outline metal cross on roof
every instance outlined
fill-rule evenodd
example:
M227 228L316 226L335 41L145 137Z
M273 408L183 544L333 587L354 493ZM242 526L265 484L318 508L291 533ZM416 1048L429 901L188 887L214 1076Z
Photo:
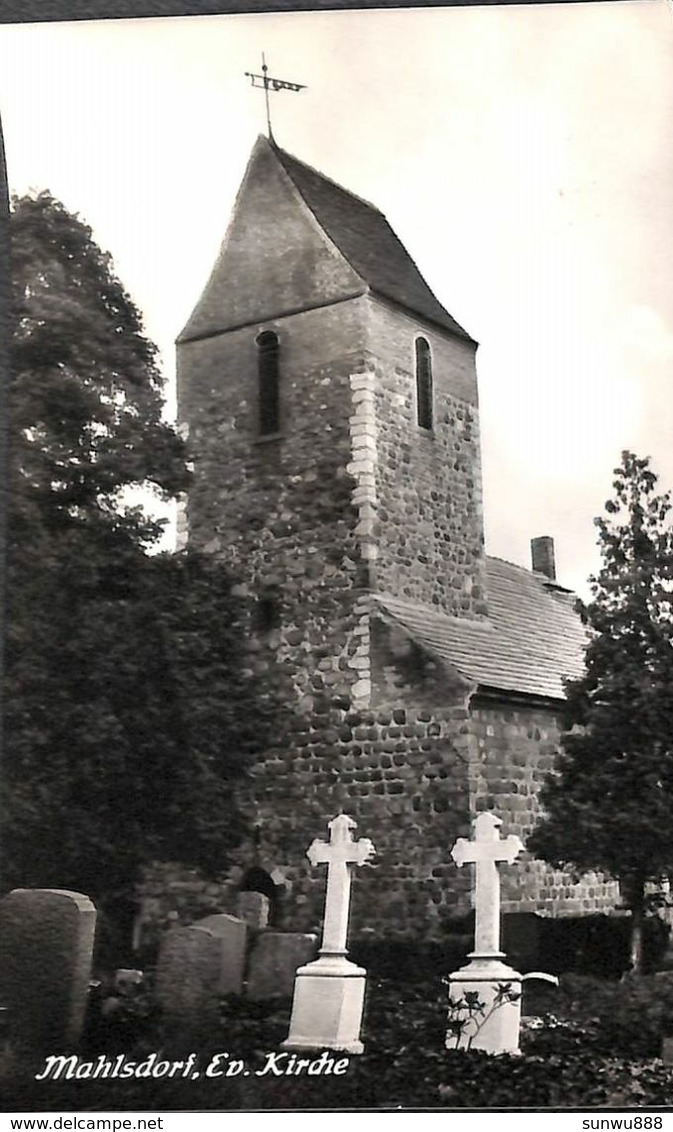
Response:
M265 93L265 102L268 133L269 139L273 140L270 111L269 91L278 92L282 90L297 92L306 88L305 84L300 84L269 77L264 53L262 53L262 74L245 72L246 77L251 78L251 85L257 89L263 89Z

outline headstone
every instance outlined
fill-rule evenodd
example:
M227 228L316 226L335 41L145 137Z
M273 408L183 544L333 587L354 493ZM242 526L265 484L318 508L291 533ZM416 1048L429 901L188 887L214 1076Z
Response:
M317 937L312 934L276 932L266 932L257 939L250 956L247 989L247 996L254 1001L283 996L288 997L292 996L297 968L309 962L315 957L317 950Z
M369 862L376 852L370 839L354 840L352 834L357 825L348 815L341 814L328 823L329 841L315 840L306 852L311 864L327 863L327 885L322 943L318 960L297 969L289 1036L283 1044L284 1049L335 1049L357 1054L362 1053L364 1048L360 1038L366 976L366 971L347 960L347 937L352 874L355 867Z
M475 948L468 956L469 964L450 975L449 1024L445 1045L451 1049L481 1049L491 1053L518 1052L521 1003L521 975L503 962L504 954L500 949L500 895L498 865L503 862L512 863L524 847L519 838L513 835L501 841L499 831L501 820L491 813L481 813L474 821L474 840L459 838L450 853L458 868L467 863L475 864L474 904L475 908Z
M172 928L162 939L157 963L155 997L167 1027L173 1032L179 1027L182 1033L186 1031L191 1035L192 1029L208 1029L216 1024L218 1013L217 1007L221 949L219 940L212 932L194 926Z
M169 1025L179 1024L184 1027L197 1027L204 1030L217 1023L219 1012L218 999L228 993L242 993L247 926L237 918L223 914L216 914L187 927L173 928L162 940L157 966L156 985L156 999Z
M88 897L77 892L43 889L18 889L9 893L0 903L0 1004L8 1008L10 1041L20 1050L58 1050L74 1046L80 1037L84 1022L91 976L96 918L96 909Z
M264 930L268 924L270 906L268 897L257 891L243 891L238 893L236 904L236 914L238 918L246 923L254 930Z
M543 918L532 912L515 912L504 914L503 919L503 927L504 949L518 968L529 970L537 966L540 961L540 945L542 929L544 925Z
M197 922L196 927L207 930L216 936L220 942L220 967L218 983L218 995L233 994L239 995L243 992L248 932L248 926L241 918L222 913L211 915Z

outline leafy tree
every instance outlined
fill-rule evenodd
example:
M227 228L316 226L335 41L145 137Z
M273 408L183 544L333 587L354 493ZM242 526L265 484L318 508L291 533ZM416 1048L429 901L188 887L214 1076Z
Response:
M231 799L231 780L243 772L246 752L265 742L265 722L274 712L257 701L241 660L241 633L229 580L218 565L195 554L149 556L162 530L141 508L124 502L130 489L144 488L168 500L188 483L183 441L162 419L162 383L154 348L144 336L139 315L87 227L48 194L15 200L11 221L15 331L12 350L8 629L6 637L7 710L3 808L3 883L78 888L99 899L131 892L140 865L153 859L176 859L218 870L242 831L242 820Z
M9 196L2 124L0 119L0 611L5 609L6 573L7 480L8 463L7 459L8 437L9 336ZM0 630L0 758L1 762L3 705L4 701L2 675L3 671L4 645L3 635ZM3 619L0 612L0 625Z
M563 734L561 758L540 795L545 815L529 842L530 849L541 858L580 874L596 868L619 879L623 899L632 912L631 960L634 970L642 967L642 923L647 882L658 882L673 870L673 610L673 538L670 525L671 495L657 493L657 479L646 460L624 451L620 467L615 470L614 497L606 503L606 516L596 520L603 566L591 580L592 600L580 609L589 633L584 676L567 684L568 730Z
M183 445L173 429L162 421L163 381L156 361L156 348L144 337L139 313L115 276L110 258L93 243L90 229L47 194L15 200L11 221L13 324L11 405L15 516L25 521L38 520L49 532L95 527L131 545L152 545L160 531L142 510L119 507L124 490L145 484L167 499L186 487Z

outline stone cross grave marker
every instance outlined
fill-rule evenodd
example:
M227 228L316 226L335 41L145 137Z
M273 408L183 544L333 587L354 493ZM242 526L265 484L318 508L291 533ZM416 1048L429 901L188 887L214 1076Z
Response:
M364 1052L359 1036L363 1010L366 972L347 960L347 940L352 876L354 868L369 862L376 852L372 843L367 837L354 841L352 833L357 824L347 815L341 814L328 823L329 841L315 839L306 853L312 866L327 864L327 885L322 943L318 959L297 970L289 1035L282 1047L288 1049L333 1049L356 1053Z
M322 863L327 863L327 883L323 935L320 955L330 957L345 957L347 953L347 939L352 873L352 865L360 866L371 860L375 853L371 840L365 838L353 841L352 830L357 827L355 821L345 814L341 814L328 823L330 838L328 842L315 838L306 853L312 867Z
M512 863L525 847L517 835L510 835L504 840L500 839L499 829L502 823L496 815L485 811L474 820L474 840L458 838L450 854L458 868L469 862L475 864L475 945L473 955L480 958L501 957L500 944L500 880L498 870L498 863Z
M447 1048L478 1048L492 1053L517 1052L519 1040L521 975L503 962L505 957L500 948L500 883L498 867L501 863L513 863L524 847L520 839L513 834L502 840L499 832L502 822L495 814L484 812L474 820L474 840L459 838L454 844L451 855L456 865L474 864L475 945L467 965L450 975L449 1024L446 1041Z

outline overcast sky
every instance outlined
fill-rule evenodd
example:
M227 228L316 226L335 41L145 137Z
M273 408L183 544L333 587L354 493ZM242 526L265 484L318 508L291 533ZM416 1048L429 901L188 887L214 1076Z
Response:
M486 530L488 552L528 565L531 536L554 535L560 580L580 590L597 563L593 522L611 489L611 472L625 446L650 457L664 487L673 487L673 13L669 0L611 0L607 3L229 16L0 27L0 99L12 191L47 188L90 224L144 315L148 333L160 346L166 375L174 374L173 344L211 269L250 150L264 124L263 95L251 89L243 72L258 69L263 49L273 76L306 84L306 91L273 95L274 134L280 145L382 209L443 303L478 342Z

